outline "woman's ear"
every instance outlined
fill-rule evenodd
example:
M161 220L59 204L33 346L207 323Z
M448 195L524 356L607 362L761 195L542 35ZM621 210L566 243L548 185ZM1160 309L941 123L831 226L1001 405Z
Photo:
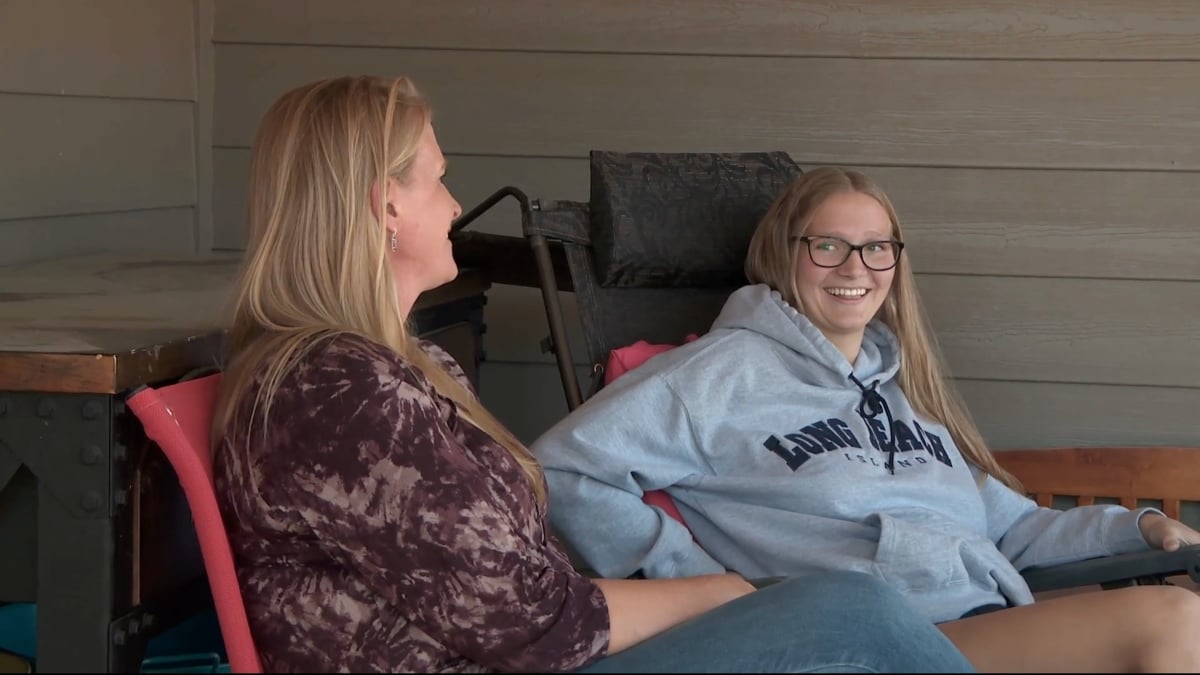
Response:
M369 192L369 199L371 211L372 214L378 222L382 222L380 211L380 181L372 181Z
M380 211L380 190L381 182L377 181L372 183L369 196L372 215L382 224L387 225L387 219L397 217L398 214L392 198L392 191L393 179L389 178L382 184L387 186L387 191L384 196L385 202L385 213L386 217L381 218Z

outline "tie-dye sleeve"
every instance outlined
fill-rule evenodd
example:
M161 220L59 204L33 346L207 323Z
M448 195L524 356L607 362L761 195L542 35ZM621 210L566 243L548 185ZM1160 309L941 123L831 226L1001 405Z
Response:
M598 587L572 567L553 542L526 478L509 452L457 415L452 403L433 392L424 377L394 356L370 347L331 348L319 367L304 377L302 407L285 433L296 435L298 454L290 458L287 500L300 504L303 518L331 557L353 573L431 639L484 666L500 670L572 670L603 656L609 639L608 609Z

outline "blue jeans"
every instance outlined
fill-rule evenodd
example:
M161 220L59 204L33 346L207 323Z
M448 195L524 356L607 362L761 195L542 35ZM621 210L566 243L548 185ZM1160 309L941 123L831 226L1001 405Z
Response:
M747 595L577 671L582 673L651 672L754 672L765 673L858 672L874 673L895 672L975 672L970 663L924 614L913 608L899 592L872 576L854 572L833 572L787 580Z

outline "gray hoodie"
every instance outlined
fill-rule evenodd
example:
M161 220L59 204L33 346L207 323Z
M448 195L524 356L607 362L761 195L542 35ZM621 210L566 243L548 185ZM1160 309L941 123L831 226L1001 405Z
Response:
M974 608L992 603L1022 605L1034 600L1018 569L1149 549L1136 524L1143 510L1103 504L1062 511L1042 508L965 461L944 426L916 414L895 380L900 357L897 338L877 320L868 326L861 351L853 367L811 322L764 285L752 285L732 293L708 335L653 358L615 381L540 437L531 448L547 470L552 524L593 569L605 577L625 577L641 569L650 578L686 576L734 570L749 578L803 574L834 568L875 574L911 597L936 622L955 619ZM643 491L665 489L677 504L691 531L640 500Z

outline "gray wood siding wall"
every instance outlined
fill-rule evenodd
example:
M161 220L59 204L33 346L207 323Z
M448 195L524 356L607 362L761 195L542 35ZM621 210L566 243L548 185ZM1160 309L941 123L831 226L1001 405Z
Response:
M211 27L211 4L206 0L6 0L0 3L0 243L0 264L97 251L124 249L183 252L211 246L211 111L199 110L211 100L211 58L205 75L204 55L210 36L195 29L206 17Z
M805 167L830 164L860 167L883 183L899 210L922 291L941 343L971 409L994 447L1137 443L1200 445L1200 359L1196 358L1200 314L1200 7L1172 0L959 0L768 1L558 0L510 2L215 0L214 245L241 248L247 150L258 116L283 89L321 76L361 72L411 75L433 99L440 141L450 160L449 182L466 209L508 183L542 198L587 199L587 150L700 151L787 150ZM537 349L546 325L538 290L498 286L490 296L483 396L522 437L531 439L566 411L553 362ZM519 235L516 207L499 207L478 229Z

